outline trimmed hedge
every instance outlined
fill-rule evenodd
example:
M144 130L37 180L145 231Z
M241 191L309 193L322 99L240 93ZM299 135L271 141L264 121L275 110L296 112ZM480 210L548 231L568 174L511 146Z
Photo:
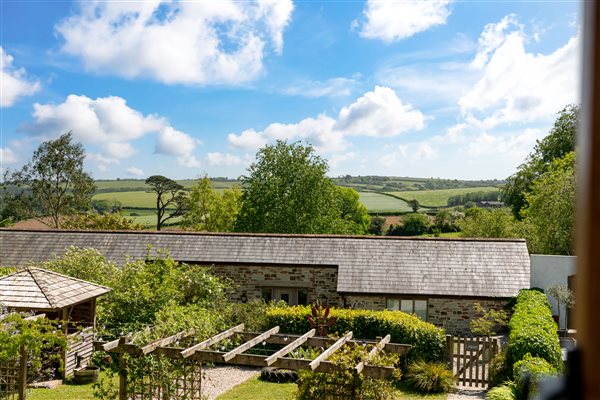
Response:
M330 316L337 318L329 333L340 335L351 330L355 339L374 339L379 336L391 335L391 342L395 343L408 344L413 346L405 358L406 362L420 359L427 361L444 361L446 356L446 339L444 330L421 320L415 316L398 311L380 311L332 308ZM267 310L266 319L267 329L276 326L280 326L280 331L293 334L302 334L311 329L307 318L311 311L310 306L296 306L281 308L272 308Z
M547 296L537 291L529 290L521 290L518 296L513 315L509 323L510 332L509 337L508 364L510 368L519 361L524 359L528 352L531 356L542 358L558 371L562 371L562 356L557 331L557 326L553 319Z
M513 369L513 374L517 389L517 399L527 399L532 394L537 393L537 386L540 378L557 374L557 370L544 359L539 357L533 357L528 352L523 359L515 363ZM525 384L527 379L529 379L530 388L529 393L525 393Z

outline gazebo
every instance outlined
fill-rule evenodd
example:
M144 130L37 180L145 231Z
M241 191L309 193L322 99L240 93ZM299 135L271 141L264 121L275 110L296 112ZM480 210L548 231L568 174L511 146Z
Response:
M0 278L0 305L13 312L29 312L35 315L44 313L47 318L64 321L61 326L64 333L69 335L68 346L63 353L64 377L72 377L74 369L86 365L93 351L93 343L95 331L96 309L96 298L112 290L110 288L81 280L47 270L35 268L26 269Z

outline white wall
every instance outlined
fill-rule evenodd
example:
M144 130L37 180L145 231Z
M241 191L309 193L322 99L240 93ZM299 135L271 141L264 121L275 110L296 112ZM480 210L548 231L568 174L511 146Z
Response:
M575 274L576 256L535 255L530 255L531 263L531 268L530 283L531 287L538 287L544 289L555 283L567 285L568 281L568 276ZM565 328L565 320L566 310L562 305L560 315L560 328ZM558 314L557 305L556 301L549 296L549 298L554 314Z

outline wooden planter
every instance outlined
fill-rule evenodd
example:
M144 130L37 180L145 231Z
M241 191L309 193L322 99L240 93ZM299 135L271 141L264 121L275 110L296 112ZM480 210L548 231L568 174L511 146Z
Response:
M92 383L98 381L99 371L99 367L95 366L87 366L80 369L74 370L74 382L77 384L85 384Z

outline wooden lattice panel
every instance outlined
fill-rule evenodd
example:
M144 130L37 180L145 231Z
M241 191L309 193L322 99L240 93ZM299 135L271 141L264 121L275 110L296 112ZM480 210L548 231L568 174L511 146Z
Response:
M0 363L0 400L16 400L18 396L18 386L19 366L17 362L8 362L4 363Z
M194 360L170 360L162 357L155 367L145 367L128 375L127 389L128 389L127 399L132 400L153 400L157 399L166 400L201 400L201 382L202 376L201 363ZM171 365L168 367L164 365L165 362Z

